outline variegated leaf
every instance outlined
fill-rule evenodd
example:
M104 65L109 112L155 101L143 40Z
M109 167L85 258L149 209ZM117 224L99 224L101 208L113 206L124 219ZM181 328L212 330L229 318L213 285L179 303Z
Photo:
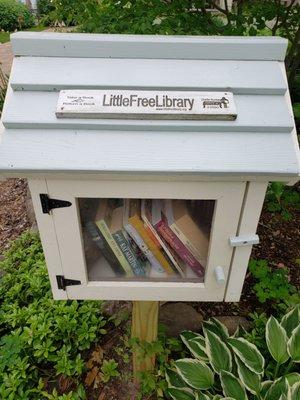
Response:
M264 367L265 361L263 357L260 352L255 345L243 338L229 338L228 341L234 352L245 365L252 371L261 375L264 371Z
M272 383L272 384L268 390L265 397L265 400L278 400L281 395L283 394L287 396L289 392L289 387L287 379L285 377L281 377Z
M228 332L225 331L223 325L219 321L219 324L217 323L212 319L208 320L210 321L203 321L202 326L204 331L204 329L205 329L210 331L214 333L218 336L224 341L226 341L228 337ZM220 323L222 326L221 328Z
M240 380L233 375L232 373L225 371L221 371L220 376L221 384L223 389L223 393L228 397L231 397L238 400L247 400L247 395L244 387Z
M193 356L203 361L208 361L208 358L205 352L205 340L203 336L199 334L197 334L191 331L185 331L180 334L181 339Z
M292 386L291 391L291 400L300 400L300 380Z
M210 363L213 368L215 372L220 373L221 370L230 371L232 370L232 358L231 353L229 349L223 341L214 333L208 330L204 329L206 348L206 352L208 356Z
M173 400L194 400L196 399L194 395L192 390L184 388L168 388L167 391L170 396Z
M213 385L214 381L214 375L210 368L203 362L199 360L191 359L181 359L174 362L175 366L178 373L183 380L191 387L199 390L203 390L208 389Z
M252 371L237 357L235 357L236 365L237 363L238 374L240 379L248 391L249 391L253 394L258 394L261 390L261 375L256 373Z
M196 396L196 400L210 400L210 397L207 395L203 393L201 393L197 392L195 398Z
M261 391L260 393L262 398L264 399L267 392L271 386L273 382L274 381L268 380L263 382L262 381L261 387Z
M166 380L168 384L169 387L173 387L184 388L186 387L186 384L184 380L174 371L170 369L169 368L166 372L165 377L166 375Z
M284 363L289 359L289 355L287 351L287 343L288 339L285 330L272 315L267 322L266 327L266 334L265 332L266 339L266 343L269 351L274 360L280 365Z
M298 327L293 330L290 338L288 341L288 352L290 356L295 363L299 363L300 361L300 325L299 323Z
M294 373L290 373L286 375L285 376L285 377L287 380L290 387L291 387L296 383L300 382L300 374L296 372L292 372Z
M281 324L282 326L285 330L289 339L290 335L291 337L292 332L300 323L300 307L298 306L296 307L295 307L289 312L285 315L283 317L281 321Z

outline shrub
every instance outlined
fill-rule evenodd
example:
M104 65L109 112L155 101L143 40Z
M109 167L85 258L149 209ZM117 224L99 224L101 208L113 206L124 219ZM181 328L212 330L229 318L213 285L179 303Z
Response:
M51 0L38 0L37 3L37 13L39 17L43 16L47 16L48 14L54 10L54 6Z
M185 358L176 360L166 374L168 385L167 394L175 400L195 400L224 399L239 400L256 399L265 400L298 399L300 387L300 374L296 372L296 366L300 361L300 307L295 307L279 321L272 317L268 319L265 329L265 345L268 350L268 357L265 359L256 346L240 336L238 332L230 337L225 326L214 318L203 324L203 335L189 331L183 332L181 336L182 340L194 358Z
M0 399L22 399L40 400L43 387L43 378L51 379L60 374L71 377L75 381L83 372L84 362L79 351L87 349L104 333L105 320L102 315L100 302L90 301L53 301L41 245L37 235L30 233L26 233L16 240L5 255L5 259L0 265L0 270L5 272L0 282Z
M20 3L16 0L0 0L0 30L9 31L13 31L19 29L28 28L34 25L34 18L30 11L25 5Z

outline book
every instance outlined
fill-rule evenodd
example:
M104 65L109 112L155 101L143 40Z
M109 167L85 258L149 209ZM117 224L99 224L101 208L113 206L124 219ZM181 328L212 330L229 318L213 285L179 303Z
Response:
M112 235L108 227L110 225L113 211L115 204L114 200L110 201L107 199L101 199L97 210L95 218L95 222L99 230L109 246L115 255L122 267L125 272L126 276L130 277L133 276L133 272L125 256L117 244Z
M173 275L175 272L171 264L167 259L163 253L163 252L152 239L152 238L148 233L141 218L141 201L138 199L130 199L129 204L129 216L128 221L130 225L134 227L148 247L154 256L158 261L165 271L167 275Z
M181 261L176 254L169 248L167 242L163 238L159 236L152 223L152 211L155 206L154 204L158 200L146 199L141 199L141 216L144 222L144 224L156 239L156 243L158 243L159 247L163 249L167 256L178 272L182 277L185 277L185 273L186 267Z
M209 243L208 237L195 221L188 208L187 201L183 200L164 200L164 212L168 225L184 245L203 266L205 267L208 253Z
M204 268L188 249L184 245L176 235L171 229L163 213L164 205L162 200L153 200L152 217L152 222L155 228L159 233L165 240L174 250L183 261L194 271L196 275L202 278L204 275Z
M129 264L134 274L138 276L145 276L145 270L142 262L137 256L133 250L127 238L127 234L123 228L123 221L124 205L120 205L122 206L114 208L112 213L111 222L109 226L109 229L115 241L123 253Z
M130 204L131 200L126 198L125 202L124 217L123 225L126 231L134 241L144 255L148 260L153 268L158 272L162 274L166 271L164 269L149 248L143 239L140 234L135 228L129 220L130 218Z
M89 221L84 224L87 231L93 240L100 250L103 257L104 257L111 267L116 276L121 276L125 275L125 272L120 263L103 236L99 231L94 221Z

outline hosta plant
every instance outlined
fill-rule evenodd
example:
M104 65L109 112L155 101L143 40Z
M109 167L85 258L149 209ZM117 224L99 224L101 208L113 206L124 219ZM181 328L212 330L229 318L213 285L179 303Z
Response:
M268 318L265 330L265 340L268 351L268 357L264 358L256 346L241 336L243 332L238 330L233 336L229 335L226 327L215 318L203 323L203 335L189 331L182 332L181 338L193 357L175 360L166 374L168 385L166 395L175 400L246 400L250 399L269 400L300 400L300 374L296 371L300 364L300 307L296 306L279 321L273 317Z

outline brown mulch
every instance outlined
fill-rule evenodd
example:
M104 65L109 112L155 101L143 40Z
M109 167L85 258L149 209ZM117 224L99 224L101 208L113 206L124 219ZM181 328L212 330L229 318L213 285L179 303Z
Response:
M0 255L9 247L9 243L20 235L25 230L29 229L31 225L27 211L27 183L25 179L6 179L0 178Z

